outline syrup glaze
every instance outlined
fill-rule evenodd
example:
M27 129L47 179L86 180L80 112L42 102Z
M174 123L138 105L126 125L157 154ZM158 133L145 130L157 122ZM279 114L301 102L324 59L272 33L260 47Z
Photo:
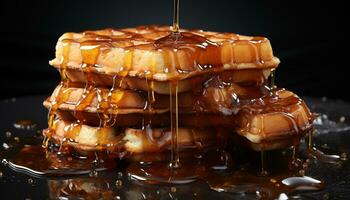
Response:
M55 99L51 104L48 114L48 129L44 130L45 139L43 141L43 147L47 147L52 134L55 132L54 121L56 116L56 112L59 107L62 103L66 101L70 94L69 90L67 90L69 86L70 82L66 75L67 63L68 63L70 47L70 43L68 43L63 45L63 53L61 64L59 69L61 80L58 91L55 95ZM70 34L69 37L71 36Z
M262 37L251 37L239 35L231 33L224 33L208 32L200 30L191 30L177 29L173 27L162 27L154 26L143 26L127 29L108 29L97 31L86 31L82 33L72 33L73 38L65 35L58 41L58 57L63 55L60 50L65 43L71 43L74 47L74 53L70 54L71 60L69 63L69 68L77 68L84 61L80 52L75 52L77 48L87 43L100 46L101 51L96 63L91 69L95 72L100 72L108 74L117 74L122 71L127 71L128 75L142 78L147 77L161 81L176 79L182 80L198 74L211 73L233 69L243 69L258 68L262 69L275 68L279 62L277 58L273 57L271 47L268 40ZM59 69L63 59L56 58L50 63ZM128 65L128 69L124 68Z

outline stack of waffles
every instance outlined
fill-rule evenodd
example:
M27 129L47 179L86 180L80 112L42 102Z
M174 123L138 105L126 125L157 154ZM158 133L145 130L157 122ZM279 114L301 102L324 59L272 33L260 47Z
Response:
M142 154L151 154L169 151L174 143L180 151L190 151L195 148L206 148L218 146L220 141L239 137L256 150L267 150L285 147L292 144L291 138L299 138L311 128L313 116L300 98L291 92L274 86L271 77L279 63L278 58L274 57L269 39L262 37L252 37L235 34L183 29L173 34L172 27L156 26L143 26L134 28L120 29L108 29L78 33L65 33L59 39L56 46L56 57L49 63L60 72L62 80L49 98L43 103L49 110L48 127L43 133L45 137L45 146L50 141L56 144L70 148L82 153L100 151L119 157Z

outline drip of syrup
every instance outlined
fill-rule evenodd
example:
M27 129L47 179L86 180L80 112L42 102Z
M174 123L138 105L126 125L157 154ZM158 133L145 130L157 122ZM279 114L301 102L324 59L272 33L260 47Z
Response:
M179 28L180 30L179 25L179 0L174 0L174 5L173 20L173 28L174 32L179 32Z
M308 135L308 149L311 150L312 150L314 145L313 144L313 135L315 132L316 131L314 127L310 130L310 131Z
M171 138L170 157L170 161L167 165L163 162L151 162L148 168L144 166L134 165L129 166L128 170L132 178L143 181L152 182L161 182L180 183L184 183L191 182L197 179L198 174L188 169L188 166L184 167L180 161L179 149L178 142L179 130L179 126L178 85L178 80L175 79L169 82L169 101ZM186 41L181 41L182 35L179 30L179 0L174 0L173 32L169 35L156 41L156 45L162 48L167 46L176 47L179 41L184 42ZM155 100L154 95L154 84L152 80L148 84L148 101L147 105L148 109L152 108L152 104ZM189 160L185 165L193 165L193 161ZM139 167L143 168L142 171L147 173L140 173ZM150 128L149 124L146 126ZM144 163L149 163L147 162L141 162ZM199 167L200 169L203 167Z
M317 160L321 162L326 163L336 164L341 162L341 159L339 155L337 155L327 154L318 149L314 147L311 149L310 149L308 153L310 157L316 158Z
M75 108L75 115L78 120L83 123L85 122L85 118L83 113L84 111L90 104L96 95L101 99L99 90L95 86L95 84L92 73L93 73L93 68L96 63L98 57L100 53L100 46L98 45L92 44L92 45L88 42L83 42L80 47L82 58L82 62L81 69L84 73L85 79L85 87L82 95ZM99 107L101 100L98 101L98 106L96 107Z
M66 72L67 64L69 59L70 49L71 42L68 39L67 41L63 41L63 51L61 65L59 69L61 80L59 87L54 99L51 103L48 114L48 129L44 130L46 132L45 135L42 145L45 148L47 148L49 140L50 140L51 136L55 131L54 122L56 116L56 112L60 105L65 102L68 98L70 94L70 90L68 90L69 84L70 86L70 81L67 77ZM70 38L73 35L69 35Z
M270 79L270 87L272 90L276 89L275 78L276 80L275 75L275 69L273 69L271 70Z
M170 83L170 108L171 133L172 131L171 139L171 159L169 165L170 169L176 169L181 167L180 159L179 157L178 138L178 84L176 83Z
M327 154L322 151L314 146L313 141L313 136L316 130L314 127L309 131L308 138L308 147L307 152L309 157L314 158L321 162L326 163L336 164L341 162L341 156L337 155L335 155Z
M266 164L266 153L263 149L260 153L261 163L261 170L259 174L261 176L266 176L270 173L267 171Z

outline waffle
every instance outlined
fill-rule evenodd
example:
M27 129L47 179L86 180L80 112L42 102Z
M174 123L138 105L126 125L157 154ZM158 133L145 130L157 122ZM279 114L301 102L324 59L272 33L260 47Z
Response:
M56 132L51 137L59 143L66 143L80 151L96 151L107 150L113 153L125 152L130 153L140 153L161 152L170 149L171 135L169 128L147 128L143 129L128 128L122 129L93 127L75 122L69 122L59 119L57 119L54 124ZM199 145L203 147L209 146L215 144L216 133L211 129L201 129L179 128L179 135L178 142L181 149L191 149L195 148Z
M248 139L253 144L265 144L267 148L265 149L274 149L273 143L277 141L282 142L290 139L291 136L298 135L301 137L311 128L314 117L304 102L293 93L287 90L281 89L276 92L276 96L278 96L278 100L273 103L269 102L266 107L266 103L272 99L270 99L265 101L264 106L257 106L257 110L251 109L245 110L240 121L240 127L235 131L240 135ZM266 145L266 143L270 143L272 145Z
M182 80L199 74L216 72L227 70L235 70L263 68L275 68L279 63L278 58L274 57L270 43L268 39L263 37L252 37L229 33L221 33L198 30L189 30L181 29L182 36L176 39L176 44L165 37L171 33L171 27L151 26L142 26L142 27L122 29L108 29L93 31L86 31L82 33L65 33L59 39L56 46L56 58L50 61L50 64L58 68L83 69L103 74L122 74L125 76L145 78L146 76L149 80L166 81L173 79Z
M210 87L207 92L207 96L200 96L200 99L191 98L194 102L201 101L205 101L204 97L214 105L206 105L205 109L202 107L198 109L194 106L192 112L179 114L179 126L197 128L212 127L229 127L231 132L235 132L247 139L256 150L260 144L272 143L267 147L272 149L279 147L287 141L294 135L300 135L300 137L310 129L312 125L313 116L303 101L292 92L282 89L277 90L272 93L252 99L248 99L247 102L240 104L227 103L227 97L240 91L232 86L224 90L216 88ZM148 111L143 109L144 113L134 112L127 113L120 111L110 110L114 120L112 127L137 127L142 128L151 123L153 127L169 127L169 108L161 110L154 109L153 114L149 116L149 122L143 120L147 119L146 115ZM77 116L83 116L83 118L77 118L73 104L62 104L58 112L59 117L64 121L79 120L87 124L98 127L88 129L90 130L95 129L96 135L99 129L98 124L100 117L97 109L92 109L95 107L90 107ZM207 113L208 109L210 109L213 114ZM220 98L212 97L221 94ZM49 106L49 101L47 101L45 106ZM241 100L245 101L243 95ZM211 100L216 99L216 101Z
M196 140L195 133L199 135L205 146L214 146L218 135L218 129L225 129L225 133L235 140L243 140L255 150L268 150L290 146L293 138L301 138L312 126L313 116L303 101L296 95L289 91L269 86L269 77L280 62L273 54L270 42L267 38L245 36L236 34L182 29L174 34L171 27L153 26L143 26L134 28L120 29L109 29L62 34L56 45L56 57L49 63L60 71L62 81L49 98L44 101L44 106L49 109L49 129L43 132L46 137L53 140L58 144L66 144L81 152L106 150L113 153L124 152L135 154L165 151L169 149L171 137L170 130L175 109L178 115L179 136L178 141L180 148L187 149L196 148ZM170 101L174 101L176 95L178 99L177 106L170 107ZM151 134L157 135L156 140Z
M45 106L49 108L51 106L51 102L55 102L60 96L59 92L64 93L65 99L63 99L59 107L64 110L81 111L85 111L94 113L99 112L106 112L109 114L128 114L132 113L151 114L157 114L169 111L170 96L161 94L154 93L151 101L150 92L148 91L142 91L130 90L119 88L110 89L104 88L95 88L88 90L86 88L78 87L70 87L64 88L63 85L58 85L50 97L44 103ZM269 91L266 87L253 85L254 86L240 86L239 84L229 83L230 87L220 88L218 81L222 81L220 77L215 77L208 81L207 82L207 88L201 88L199 92L186 92L178 94L179 108L179 113L190 113L196 111L196 104L202 106L201 110L208 110L208 112L220 112L220 107L227 100L226 104L231 104L229 97L231 95L236 95L239 99L252 98L259 98L267 94ZM87 99L82 110L77 110L76 108L80 101L84 99Z
M119 85L120 88L134 90L140 90L145 91L152 90L156 93L163 94L169 94L169 83L165 81L152 81L146 78L130 77L119 76L114 74L106 74L95 71L90 72L88 77L84 70L78 69L65 69L65 74L68 80L74 85L81 85L86 83L93 84L98 87L106 87L110 88L114 85ZM217 75L230 78L232 82L239 83L249 83L260 84L264 83L271 73L271 69L247 69L243 70L228 71L222 72L215 74ZM177 80L178 91L179 93L191 91L197 86L202 84L213 76L213 74L201 74L181 80ZM152 83L152 88L149 87Z

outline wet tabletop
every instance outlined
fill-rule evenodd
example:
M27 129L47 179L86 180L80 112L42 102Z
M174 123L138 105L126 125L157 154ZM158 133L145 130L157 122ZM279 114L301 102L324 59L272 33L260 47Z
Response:
M97 177L91 177L85 175L66 177L36 177L10 170L5 160L0 165L0 193L4 199L79 199L83 196L87 199L206 199L257 199L262 198L258 188L241 192L232 186L224 192L213 191L206 182L200 181L183 185L145 185L130 180L126 173L118 170L107 172L99 172ZM326 98L304 98L312 111L321 115L315 120L316 132L314 140L316 147L326 153L339 155L345 157L341 162L327 163L314 159L305 171L305 175L325 183L325 189L318 191L296 191L287 195L283 194L279 195L279 199L332 199L347 199L350 195L350 166L347 158L350 153L350 104L339 100L330 100ZM45 96L32 96L34 97L14 98L0 101L0 110L1 118L0 129L1 159L6 159L7 152L16 146L16 143L25 144L26 138L32 137L39 134L42 129L47 126L47 111L42 105ZM22 120L29 120L33 123L30 130L18 129L18 124L28 123ZM81 188L78 193L74 192L77 185Z

